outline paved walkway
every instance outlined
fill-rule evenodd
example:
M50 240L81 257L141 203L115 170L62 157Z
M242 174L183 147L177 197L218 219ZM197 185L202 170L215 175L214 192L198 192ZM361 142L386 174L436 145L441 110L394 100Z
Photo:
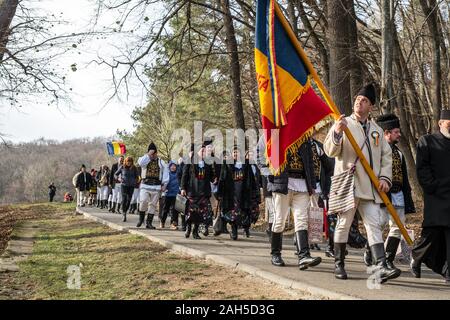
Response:
M350 249L346 261L346 269L350 279L345 281L334 279L334 260L324 256L324 244L321 251L312 251L314 255L322 256L322 263L318 266L301 272L297 266L297 262L291 237L285 237L283 247L283 258L287 265L283 267L275 267L271 265L269 256L270 248L266 234L253 231L250 238L245 238L240 230L238 241L233 241L226 235L204 237L200 240L186 239L183 232L166 229L149 230L135 227L138 219L138 215L128 215L128 221L124 223L121 215L109 213L104 210L86 207L76 209L87 218L100 222L112 228L140 235L159 243L177 252L202 258L252 274L291 289L305 291L315 296L320 296L333 299L424 299L431 300L450 299L450 286L445 285L442 278L423 267L421 279L413 278L406 265L397 265L402 271L402 275L398 278L382 285L376 285L368 279L370 275L362 260L362 251ZM155 215L154 226L159 227L159 222Z

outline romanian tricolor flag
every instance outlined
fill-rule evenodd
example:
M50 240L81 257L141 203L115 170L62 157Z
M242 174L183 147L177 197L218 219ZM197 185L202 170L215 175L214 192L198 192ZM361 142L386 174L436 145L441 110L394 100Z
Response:
M314 126L326 117L332 114L332 110L320 99L311 86L311 74L305 62L303 50L299 46L292 30L275 0L257 0L257 11L255 39L255 61L263 129L265 129L266 147L266 154L269 161L269 166L274 174L278 175L286 165L288 151L295 152L299 147L312 133Z
M122 155L126 154L126 147L124 143L115 141L111 141L113 142L106 142L108 154L111 155Z

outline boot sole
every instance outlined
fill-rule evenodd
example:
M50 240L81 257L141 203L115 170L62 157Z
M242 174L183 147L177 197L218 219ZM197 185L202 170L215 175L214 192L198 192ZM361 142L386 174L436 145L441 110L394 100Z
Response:
M348 278L348 276L341 276L335 275L335 278L341 280L347 280Z
M323 260L319 257L317 257L313 262L306 264L299 265L299 269L301 270L305 270L309 267L313 267L319 265L322 261Z

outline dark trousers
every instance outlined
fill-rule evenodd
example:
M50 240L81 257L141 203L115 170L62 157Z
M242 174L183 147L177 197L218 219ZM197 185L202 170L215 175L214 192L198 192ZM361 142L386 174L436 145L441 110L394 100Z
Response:
M49 194L49 202L53 202L53 201L55 194Z
M414 246L412 250L412 257L417 261L423 263L433 271L444 276L448 271L448 266L450 263L450 227L423 227L419 241Z
M170 197L166 196L164 199L163 208L160 217L161 222L164 223L165 223L166 220L168 215L170 214L171 216L171 224L174 220L174 208L176 199L175 195L174 197ZM175 218L177 218L176 221L178 220L178 217Z
M131 200L134 190L135 187L133 186L127 186L123 185L121 186L122 194L122 209L123 213L126 213L129 208Z

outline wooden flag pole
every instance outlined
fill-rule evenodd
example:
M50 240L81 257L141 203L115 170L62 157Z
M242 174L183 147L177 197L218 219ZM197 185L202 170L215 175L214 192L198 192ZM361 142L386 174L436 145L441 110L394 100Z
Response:
M340 112L318 75L294 33L290 25L279 7L278 3L275 0L275 13L280 20L290 39L309 71L328 105L332 110L334 114L333 115L336 120L341 116ZM404 238L409 245L412 245L412 241L404 226L398 216L397 212L386 194L378 189L379 185L379 181L366 159L364 155L355 140L349 129L346 127L344 131L349 141L360 160L360 161L387 208L388 211L399 228Z

